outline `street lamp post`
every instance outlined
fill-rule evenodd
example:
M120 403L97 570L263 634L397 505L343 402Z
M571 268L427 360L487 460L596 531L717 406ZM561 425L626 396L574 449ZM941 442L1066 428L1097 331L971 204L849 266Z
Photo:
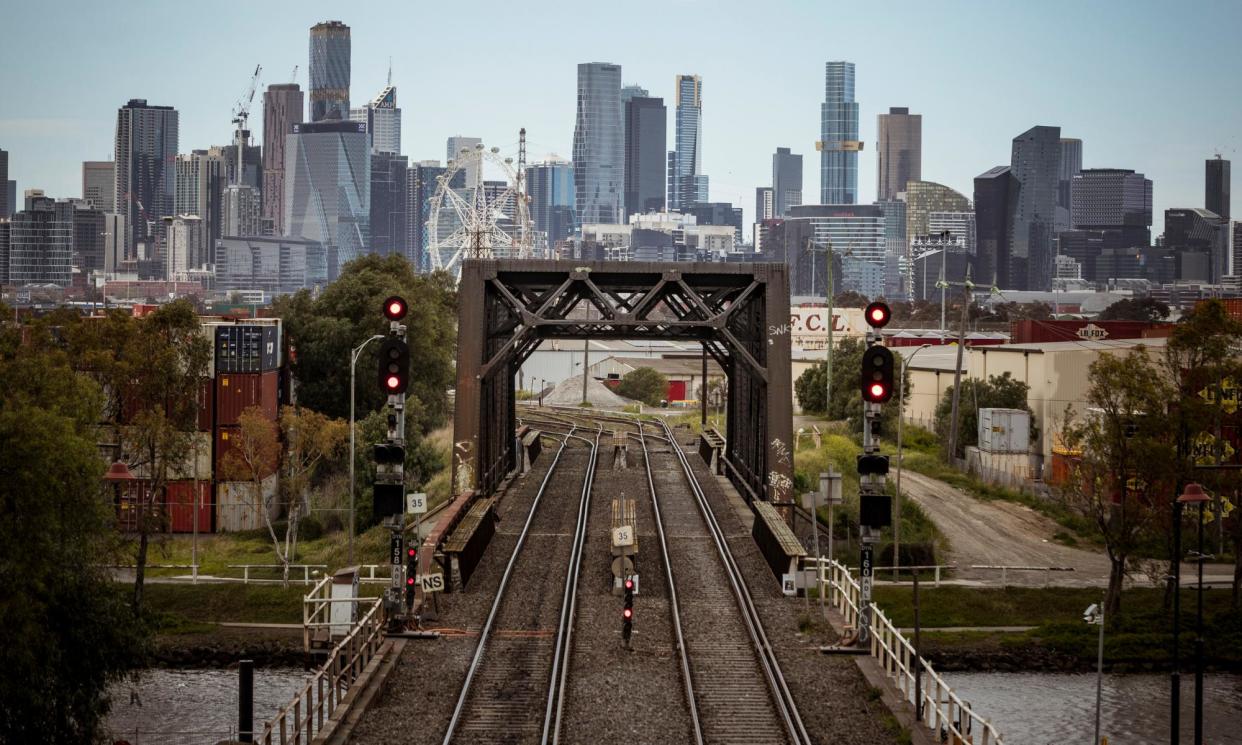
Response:
M1203 526L1205 504L1211 500L1198 483L1188 483L1177 501L1181 504L1198 505L1197 548L1195 555L1197 566L1197 600L1195 654L1194 721L1194 745L1203 745L1203 730L1202 725L1203 709L1203 563L1206 557L1203 552L1204 534ZM1175 530L1180 530L1180 524L1174 526ZM1180 554L1177 558L1179 565L1181 560Z
M349 472L349 523L348 562L351 567L354 563L355 511L355 407L356 377L355 372L356 362L362 350L371 342L386 338L381 334L377 334L370 337L358 346L351 350L350 375L350 449Z
M1101 741L1101 734L1102 674L1105 612L1102 605L1091 604L1084 613L1084 621L1090 624L1099 624L1097 670L1097 682L1094 735L1093 745L1099 745Z
M904 385L904 380L907 366L919 352L931 346L930 344L923 344L908 356L903 355L898 382L898 396L897 445L896 491L894 502L894 582L898 579L900 559L901 494L901 480L903 456Z

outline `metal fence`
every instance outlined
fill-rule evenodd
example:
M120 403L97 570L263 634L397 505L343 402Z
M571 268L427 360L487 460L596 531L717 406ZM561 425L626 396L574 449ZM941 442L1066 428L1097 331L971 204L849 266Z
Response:
M912 644L873 602L870 607L872 616L870 651L906 702L917 706L922 712L921 723L943 741L976 743L980 745L1003 745L1003 739L992 724L963 702L946 682L925 659L919 660ZM847 624L857 628L861 614L860 586L847 567L832 559L809 559L817 566L821 588L835 609L843 615ZM920 693L916 677L922 675Z
M309 678L290 703L280 709L277 715L265 724L257 740L264 745L296 743L300 745L312 742L317 731L322 731L346 696L350 688L377 655L384 640L384 618L381 598L375 598L370 608L335 647L323 666Z

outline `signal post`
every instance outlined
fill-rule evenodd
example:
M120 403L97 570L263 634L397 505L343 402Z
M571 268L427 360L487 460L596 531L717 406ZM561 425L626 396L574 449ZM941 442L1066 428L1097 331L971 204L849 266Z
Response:
M860 385L863 408L863 453L858 458L860 517L860 575L861 609L857 641L860 646L870 642L872 589L874 570L874 545L879 541L880 531L892 524L892 498L884 492L889 465L888 456L880 455L877 441L883 404L892 398L894 387L894 354L883 345L880 331L891 319L891 312L887 304L873 301L865 310L865 317L869 326L860 374Z
M402 297L392 296L384 301L383 312L389 323L388 335L380 345L378 356L378 385L388 395L387 438L374 446L376 475L373 493L373 512L390 530L391 583L384 596L384 607L390 631L399 631L405 624L407 612L412 609L416 577L417 541L407 549L404 545L405 488L404 483L405 438L404 401L409 382L409 350L406 338L406 327L400 323L408 311L408 305Z

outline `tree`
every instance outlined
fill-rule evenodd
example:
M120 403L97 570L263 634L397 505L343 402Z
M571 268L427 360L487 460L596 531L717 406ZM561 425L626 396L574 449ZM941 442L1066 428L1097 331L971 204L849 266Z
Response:
M835 295L833 305L838 308L864 308L869 304L870 300L864 295L856 291L850 290L846 290L840 292Z
M285 446L282 459L280 489L283 496L287 520L285 557L290 561L296 556L298 529L301 519L310 514L310 491L321 465L336 456L342 449L348 437L348 424L342 420L330 418L306 408L286 406L280 411L280 426ZM283 567L285 585L288 583L288 560Z
M957 451L953 457L963 458L967 447L978 445L978 410L985 408L1002 408L1026 410L1030 415L1030 438L1033 442L1038 436L1038 429L1027 401L1029 385L1013 378L1008 371L1000 376L990 376L987 381L962 379L962 392L959 402ZM935 432L946 443L950 435L953 387L949 386L945 391L935 411Z
M1097 316L1097 320L1123 320L1149 322L1161 321L1167 319L1170 314L1170 307L1165 303L1150 297L1128 298L1116 301L1108 306Z
M114 311L102 319L87 319L56 313L47 322L58 327L77 368L93 377L108 395L99 413L112 430L119 458L141 479L136 491L134 529L137 533L133 603L136 612L141 609L147 557L151 539L164 531L166 517L162 508L168 481L185 466L187 454L191 452L198 411L199 387L207 373L212 343L201 332L199 320L190 302L178 299L137 320L123 311Z
M99 740L109 704L108 687L145 662L147 632L103 567L116 558L114 522L105 494L95 428L103 398L98 384L72 369L65 351L41 325L22 327L0 320L0 480L0 583L6 595L0 606L0 623L9 641L0 650L0 742L82 743ZM0 319L12 318L11 311L0 303Z
M1103 538L1110 563L1110 573L1104 612L1114 626L1120 621L1122 587L1131 570L1135 551L1166 508L1161 496L1172 492L1169 476L1176 471L1176 444L1168 435L1168 427L1163 412L1175 389L1141 345L1123 356L1104 353L1090 366L1090 385L1085 399L1090 413L1079 418L1072 409L1067 409L1061 437L1069 449L1082 452L1081 460L1065 489L1068 502L1080 512L1094 520Z
M795 383L795 392L800 406L804 412L820 415L834 421L848 419L852 431L860 434L862 430L862 404L860 384L860 374L863 354L866 348L865 342L859 337L844 337L835 346L833 356L833 376L830 406L825 407L826 362L815 364L801 375ZM882 408L880 433L895 433L897 410L895 390L893 400ZM901 364L900 352L894 351L894 370L899 372ZM905 390L909 392L910 376L906 370Z
M367 255L346 264L337 280L328 285L316 299L307 291L280 298L273 304L277 315L283 318L291 346L292 372L298 384L298 399L301 405L331 417L348 418L350 397L348 379L351 350L372 335L388 333L388 322L381 313L381 303L388 295L401 295L410 304L405 320L413 372L408 397L419 400L421 416L416 426L424 433L444 423L449 413L446 393L454 384L454 353L456 341L456 287L448 273L417 274L401 255ZM359 418L386 405L387 397L374 383L377 366L374 343L358 358L356 395Z
M622 377L618 390L618 394L629 399L640 401L651 406L658 406L667 398L668 382L666 377L652 368L640 367Z

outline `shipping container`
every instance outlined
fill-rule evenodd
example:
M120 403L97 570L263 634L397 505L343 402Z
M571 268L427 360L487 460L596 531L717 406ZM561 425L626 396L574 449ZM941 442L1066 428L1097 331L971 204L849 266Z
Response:
M197 479L210 481L212 477L212 436L210 432L190 432L191 441L180 461L171 464L168 479L173 480L188 480Z
M197 501L198 510L197 531L201 533L212 532L214 506L211 499L211 481L170 481L167 486L165 510L169 530L174 533L190 533L195 531L194 506L194 490L196 483L198 488Z
M979 410L978 431L979 450L990 453L1004 453L1025 452L1029 451L1030 437L1029 411L1015 409L985 408Z
M1059 320L1044 321L1032 320L1022 320L1011 322L1011 343L1019 344L1142 338L1146 330L1160 327L1167 324L1137 321Z
M212 423L215 398L214 394L216 381L209 377L201 381L198 394L197 425L197 429L202 432L210 432L212 428Z
M239 445L240 427L231 426L229 427L219 427L216 432L214 454L214 477L218 481L245 479L249 477L249 473L245 471L245 467L240 461L234 465L242 471L227 471L225 467L225 460L228 455L236 451ZM271 464L270 468L264 469L269 473L275 470L275 464Z
M278 392L279 373L275 370L262 373L241 374L237 373L229 374L221 373L216 377L215 395L216 427L234 426L238 424L240 416L247 408L258 406L268 418L275 420L278 414L278 408L280 404Z
M257 500L254 496L254 485L248 481L222 481L217 484L215 510L217 532L231 532L260 529L264 527L263 510L267 510L269 517L274 520L279 516L279 504L275 498L279 481L274 474L261 482L262 500Z
M256 373L278 369L281 363L281 328L278 320L260 325L255 323L221 324L215 326L215 373Z

